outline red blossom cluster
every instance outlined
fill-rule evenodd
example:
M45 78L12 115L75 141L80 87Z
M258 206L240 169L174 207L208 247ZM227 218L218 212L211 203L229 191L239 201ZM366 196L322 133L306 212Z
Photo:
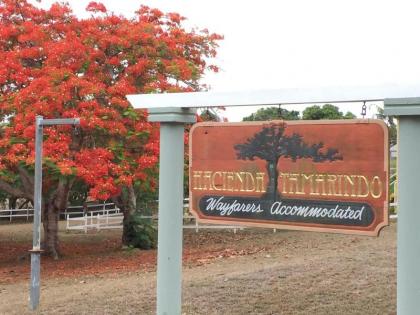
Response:
M138 181L155 185L148 177L148 172L157 166L159 141L156 126L147 122L147 113L132 109L126 99L126 94L189 91L202 89L199 80L206 70L217 71L217 67L207 64L208 60L216 54L217 42L221 37L207 31L185 30L181 24L184 18L175 13L165 14L158 10L142 6L136 13L136 18L129 19L109 12L102 3L91 2L86 9L93 15L86 19L78 19L67 4L53 4L48 10L40 9L23 0L1 0L0 5L0 117L3 125L0 129L0 179L6 180L4 174L15 171L17 166L22 164L30 170L34 161L35 116L41 115L45 118L59 118L80 117L82 123L77 133L67 126L45 128L44 147L45 160L44 171L47 176L58 169L62 176L77 176L90 185L92 198L105 199L118 193L121 186Z

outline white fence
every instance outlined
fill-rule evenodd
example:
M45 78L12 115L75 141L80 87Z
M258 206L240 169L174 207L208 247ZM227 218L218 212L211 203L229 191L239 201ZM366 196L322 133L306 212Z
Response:
M88 230L122 229L123 216L120 212L120 209L116 207L114 203L104 203L102 204L97 204L87 205L87 212L83 210L83 206L71 206L65 209L60 215L64 217L66 221L66 231L84 231L86 234ZM184 229L193 229L197 232L201 229L232 229L235 234L239 228L241 231L244 227L225 225L199 224L195 217L187 214L184 217L185 224L183 226ZM20 209L0 210L0 218L8 218L10 223L13 219L20 218L26 218L27 221L33 217L33 209L30 208L26 209ZM157 217L151 216L144 216L141 218L153 219L157 220ZM188 208L188 203L183 206Z
M31 208L27 208L25 209L16 209L0 210L0 219L3 218L7 218L11 223L13 218L26 218L26 221L29 221L29 217L33 217L33 209Z
M122 229L123 214L119 213L107 213L103 214L97 213L90 213L80 217L72 217L68 216L66 222L66 231L74 230L83 231L86 233L90 230L94 230L98 231L108 229ZM195 221L191 224L189 223L183 225L183 229L193 229L197 232L201 229L232 229L235 234L238 229L243 231L244 227L227 225L221 225L199 224L195 217L187 215L189 216L184 216L184 220ZM150 219L157 220L157 217L153 216L141 216L141 218L146 219Z
M80 217L72 217L68 214L66 218L66 231L75 230L84 231L86 234L89 229L101 230L106 229L118 229L122 228L123 215L118 208L110 210L104 210L94 211L87 213Z
M183 227L185 229L193 229L197 232L201 229L231 229L236 233L238 229L243 231L244 227L240 226L228 225L206 224L201 224L197 221L195 217L190 215L184 215L183 220L184 218L184 221L188 220L189 221L195 221L192 223L189 222L187 223L184 222ZM155 216L141 216L141 218L148 219L152 219L156 220L159 219Z
M34 208L25 208L23 209L8 209L0 210L0 219L7 219L11 223L13 219L19 219L26 218L26 221L29 221L33 216ZM86 206L87 210L87 214L92 212L96 214L99 213L105 214L106 213L111 213L120 212L120 210L116 207L114 203L104 203L100 204L90 204ZM83 206L70 206L60 213L60 217L66 220L68 216L72 217L77 216L83 216L85 213Z
M92 212L96 214L102 212L100 211L104 212L101 214L105 214L107 210L109 214L110 213L114 213L111 211L119 212L119 210L115 205L114 203L104 203L100 204L89 204L86 206L87 210L87 214ZM72 217L79 216L83 216L86 214L83 206L69 206L59 215L62 215L65 220L68 216Z
M237 230L242 230L245 228L241 226L228 225L224 225L206 224L199 224L195 217L190 215L186 215L185 217L184 215L184 220L192 220L195 222L192 224L184 224L183 227L185 229L194 229L198 234L199 229L232 229L235 234L236 234Z
M92 211L81 216L76 217L69 214L66 217L66 230L68 231L75 230L87 232L89 230L118 229L122 229L123 215L117 207L113 209L107 209ZM195 217L186 212L183 219L185 224L183 226L184 229L193 229L197 232L201 229L232 229L235 234L238 229L243 231L244 227L229 225L225 225L199 224ZM158 220L157 216L140 216L144 219ZM72 215L76 214L83 214L83 212L73 212ZM186 203L183 207L187 209L189 205ZM188 202L188 199L184 200Z

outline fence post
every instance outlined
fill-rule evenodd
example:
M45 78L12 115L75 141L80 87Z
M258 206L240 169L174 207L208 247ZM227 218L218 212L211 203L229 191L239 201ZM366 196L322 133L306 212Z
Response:
M150 122L160 122L160 153L159 176L158 249L157 280L157 315L181 315L182 255L183 213L184 142L184 124L196 122L195 111L190 109L176 108L155 108L149 110L149 114L148 118Z
M88 217L88 216L86 213L84 216L84 233L87 234Z
M398 116L398 195L397 262L397 314L402 315L418 314L420 307L420 237L419 228L420 224L419 197L419 192L420 164L417 159L420 155L420 147L418 141L420 134L420 98L404 98L402 99L385 99L384 103L385 115Z

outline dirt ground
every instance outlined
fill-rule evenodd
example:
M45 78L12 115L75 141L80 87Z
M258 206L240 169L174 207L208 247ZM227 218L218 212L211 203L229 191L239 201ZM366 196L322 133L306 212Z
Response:
M183 314L364 314L396 314L396 225L392 224L383 230L378 238L320 233L289 231L279 231L275 233L267 229L247 229L234 233L228 230L215 230L185 231L184 245L183 296ZM156 251L122 250L119 242L121 231L102 231L88 235L60 233L63 256L58 262L42 257L41 304L38 314L155 314ZM0 314L30 314L28 307L29 260L25 253L31 246L31 226L27 224L0 225Z

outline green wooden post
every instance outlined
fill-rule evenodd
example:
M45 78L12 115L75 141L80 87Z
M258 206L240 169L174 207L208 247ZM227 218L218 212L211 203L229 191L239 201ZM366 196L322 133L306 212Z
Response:
M397 314L402 315L412 315L419 314L420 308L420 201L419 197L420 165L419 159L420 153L420 98L402 98L400 99L385 99L385 114L398 117L398 194L397 198L398 210L397 255Z
M159 203L158 226L158 253L157 276L157 315L180 315L182 303L181 293L182 277L182 249L183 227L183 204L184 194L183 190L184 170L184 123L192 123L196 121L195 110L179 108L149 109L149 122L160 122L160 158L159 181Z

